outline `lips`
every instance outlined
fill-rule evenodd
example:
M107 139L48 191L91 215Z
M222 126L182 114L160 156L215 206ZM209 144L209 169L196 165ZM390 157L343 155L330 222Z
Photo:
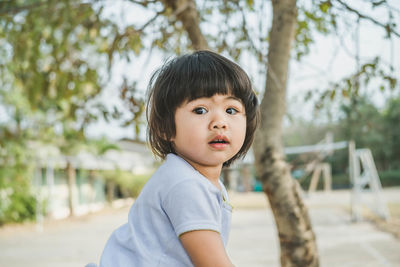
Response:
M216 135L208 144L217 149L221 149L227 147L225 146L229 145L229 140L226 136L220 135Z
M209 142L210 144L215 143L227 143L228 145L229 141L228 138L226 136L222 135L218 135L216 136Z

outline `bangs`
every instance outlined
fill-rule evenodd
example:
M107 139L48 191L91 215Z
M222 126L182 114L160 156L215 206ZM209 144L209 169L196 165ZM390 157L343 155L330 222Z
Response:
M233 94L233 87L232 81L233 79L229 76L234 76L230 73L220 65L212 65L209 67L204 64L198 64L193 66L195 69L195 74L191 74L191 79L187 81L185 90L181 90L185 93L182 94L183 100L191 101L199 98L206 97L211 97L217 94L224 95Z
M176 62L175 69L179 75L174 75L175 77L173 83L169 87L177 106L186 101L190 101L204 97L211 97L216 94L227 95L232 95L242 100L243 103L247 102L246 100L246 96L251 89L251 84L246 74L245 75L237 65L233 67L231 63L224 60L215 60L215 58L209 58L205 55L184 58Z

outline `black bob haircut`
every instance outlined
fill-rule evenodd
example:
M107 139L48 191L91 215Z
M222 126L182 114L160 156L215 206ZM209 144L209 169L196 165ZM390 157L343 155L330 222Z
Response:
M211 97L217 94L226 95L230 94L240 99L245 108L246 118L246 134L244 142L239 152L225 163L224 166L229 166L232 162L246 154L252 144L259 121L259 107L258 100L254 92L249 78L242 68L233 62L222 56L210 51L198 51L191 54L181 56L168 61L157 71L152 75L148 88L148 99L146 112L148 124L148 141L154 154L164 160L168 153L175 153L172 142L168 141L176 135L175 120L175 112L178 107L186 101L191 101L203 97Z

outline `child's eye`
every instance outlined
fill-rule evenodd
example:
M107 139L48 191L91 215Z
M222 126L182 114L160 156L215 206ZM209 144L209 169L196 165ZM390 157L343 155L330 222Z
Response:
M237 113L239 111L234 108L228 108L226 111L227 113L233 115Z
M199 115L207 113L207 110L206 109L202 107L197 107L199 108L196 108L192 111L196 114L200 114Z

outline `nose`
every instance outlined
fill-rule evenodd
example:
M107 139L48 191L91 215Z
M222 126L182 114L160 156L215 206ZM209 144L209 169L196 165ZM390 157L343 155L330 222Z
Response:
M226 129L227 127L227 123L225 118L222 114L216 113L213 117L212 122L211 120L211 125L210 125L212 129Z

